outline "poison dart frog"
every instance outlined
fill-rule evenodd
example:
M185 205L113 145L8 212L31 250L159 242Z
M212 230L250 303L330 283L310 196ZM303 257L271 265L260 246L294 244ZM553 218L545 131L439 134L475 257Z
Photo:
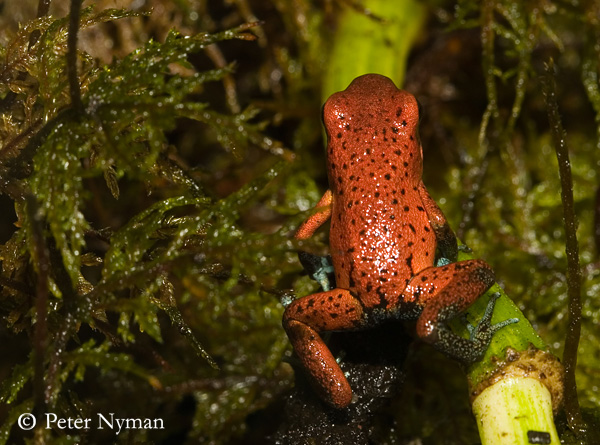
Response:
M388 320L416 320L416 335L452 357L469 364L480 359L497 329L519 320L510 319L492 326L491 319L496 295L490 299L486 313L477 326L469 326L470 338L463 338L451 332L445 323L464 310L491 287L495 280L491 267L481 259L456 262L458 251L456 238L441 210L430 196L422 181L422 149L418 134L419 111L417 102L413 95L397 88L389 78L375 74L368 74L355 79L346 90L333 94L324 105L323 118L327 134L327 163L330 188L317 204L317 212L305 221L294 236L299 240L310 238L321 225L330 220L330 252L336 287L294 300L285 308L283 326L314 388L324 401L337 408L344 408L352 402L352 390L338 363L320 336L322 332L367 329ZM448 260L436 265L436 248L440 256Z

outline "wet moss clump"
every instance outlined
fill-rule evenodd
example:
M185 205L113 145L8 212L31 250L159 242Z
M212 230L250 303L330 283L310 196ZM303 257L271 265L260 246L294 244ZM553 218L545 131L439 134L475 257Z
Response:
M255 411L280 392L289 377L280 366L286 343L280 328L281 309L275 292L260 291L271 280L259 278L278 264L291 263L292 249L285 230L267 237L263 228L253 229L245 220L255 211L272 212L268 199L285 169L286 149L262 131L265 126L257 117L257 109L250 108L234 113L221 109L219 103L204 96L233 72L232 64L208 70L195 67L193 58L217 42L255 40L250 23L222 32L185 35L171 29L161 41L149 39L129 55L104 65L81 50L77 56L83 111L69 105L67 56L68 19L45 16L28 23L7 39L3 48L1 190L14 204L13 228L1 249L3 336L13 342L0 393L4 406L1 440L4 444L28 433L19 430L16 421L23 412L33 412L41 421L49 411L61 418L91 418L96 425L96 413L124 418L161 419L170 426L158 431L132 429L123 433L121 440L165 440L171 435L221 438L242 433L245 427L230 428L231 420ZM89 8L81 11L80 32L119 19L142 25L150 13ZM114 431L37 428L33 434L46 442L62 437L96 441L114 437ZM201 140L183 156L174 142L186 125ZM245 179L234 182L226 168L241 168L247 158L264 152L262 164L244 170ZM182 411L189 418L182 424L178 414L187 397L193 397L192 408ZM191 165L208 156L200 170ZM260 343L261 353L249 352ZM252 325L253 336L243 334Z

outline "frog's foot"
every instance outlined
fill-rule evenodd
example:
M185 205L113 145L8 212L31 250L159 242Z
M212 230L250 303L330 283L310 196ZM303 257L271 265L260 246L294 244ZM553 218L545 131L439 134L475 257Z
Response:
M285 291L284 293L280 295L280 302L284 308L288 306L293 303L296 299L296 298L295 294L291 291Z
M478 324L474 325L469 322L466 318L466 316L461 317L464 321L467 329L470 335L470 341L477 341L481 338L489 344L492 336L501 329L511 324L518 323L520 319L516 318L511 318L495 324L491 324L491 321L496 301L501 295L497 291L491 295L483 316Z
M331 258L330 256L320 256L299 250L298 255L300 262L311 278L319 283L323 291L328 291L335 287L334 271Z
M411 285L406 286L410 293L402 295L405 301L417 301L423 308L416 325L417 335L447 355L466 363L472 363L480 359L486 351L493 335L497 330L515 321L504 322L498 325L491 325L491 319L497 295L492 298L483 318L477 326L468 328L470 333L470 338L464 338L452 332L447 325L448 321L457 317L493 285L495 280L493 271L489 265L481 260L466 260L439 267L425 269L417 274L411 281Z
M435 267L439 267L444 266L450 264L455 261L450 259L443 256L441 256L436 260ZM472 251L467 245L463 244L457 246L457 252L472 253Z
M465 244L461 244L459 245L458 246L458 251L461 252L467 253L471 253L473 252L472 249Z
M438 349L450 356L466 364L472 363L481 359L489 346L493 335L501 329L511 324L518 323L519 318L510 318L498 323L492 324L491 321L496 301L500 296L499 292L491 295L483 316L475 326L466 320L466 316L461 316L469 333L469 340L455 334L445 325L440 326L438 334L439 336L439 342L435 344Z
M447 265L452 263L453 262L449 259L444 257L439 257L441 258L438 258L435 264L435 267L439 267Z

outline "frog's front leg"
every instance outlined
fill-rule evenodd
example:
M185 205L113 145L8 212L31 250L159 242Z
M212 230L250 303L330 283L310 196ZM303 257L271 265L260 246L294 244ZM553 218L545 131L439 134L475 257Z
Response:
M322 257L302 251L298 251L298 255L299 259L304 268L311 277L319 283L324 291L328 291L335 286L335 281L330 256ZM316 206L317 210L315 213L305 220L295 234L294 238L298 240L304 240L310 238L320 226L324 224L331 216L333 197L331 190L327 190Z
M323 291L328 291L335 287L335 278L334 269L332 263L331 255L324 256L320 256L299 250L298 257L304 269L312 279L319 283Z
M437 246L442 257L450 262L456 261L458 253L458 245L456 237L453 231L450 227L444 214L435 201L430 196L422 180L418 189L424 208L427 213L431 226L436 236Z
M492 286L495 280L493 271L487 263L481 260L469 260L449 264L441 267L433 267L425 269L413 277L403 294L404 301L414 301L424 308L417 321L417 335L447 355L466 363L471 363L480 359L485 352L496 329L489 325L490 320L486 320L487 326L482 326L475 338L467 339L454 334L447 326L446 322L455 317L469 306Z
M318 394L331 405L337 408L343 408L350 404L352 397L352 392L349 384L340 367L319 334L326 331L347 330L360 328L363 322L364 314L362 303L347 290L343 289L334 289L330 291L313 294L296 300L286 308L283 318L283 326L299 359L309 374L310 380Z
M317 212L305 220L301 225L294 236L297 240L304 240L310 238L320 226L324 224L331 216L333 199L333 195L331 190L327 190L315 207L318 209Z

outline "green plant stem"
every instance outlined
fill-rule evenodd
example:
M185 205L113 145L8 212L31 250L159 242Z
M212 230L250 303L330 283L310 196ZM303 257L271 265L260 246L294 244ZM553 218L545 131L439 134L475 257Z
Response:
M341 15L328 62L322 93L323 100L335 92L345 89L355 77L368 73L377 73L392 78L397 85L402 85L409 52L425 20L425 7L415 0L366 0L361 3L363 11L346 8Z
M566 133L562 125L558 109L554 76L554 63L552 58L546 66L546 73L543 85L543 89L554 146L557 155L561 187L561 196L563 208L566 242L567 270L567 289L569 300L569 325L565 342L563 358L565 366L565 410L569 426L579 438L585 436L586 426L582 418L578 400L575 373L577 362L577 354L581 330L581 283L582 279L579 261L579 251L576 233L577 225L574 208L573 187L568 148L566 144Z
M553 421L551 393L539 380L530 378L509 378L500 380L495 384L487 388L473 403L473 411L477 419L482 445L525 445L533 443L540 443L556 445L561 444Z
M553 442L540 442L558 444L558 438L553 420L552 411L557 411L562 399L562 379L563 371L558 359L548 352L545 344L522 313L496 283L490 290L476 301L466 312L467 319L472 323L482 317L492 293L501 293L496 303L492 320L493 324L512 318L518 318L519 322L504 327L495 334L483 358L466 369L473 411L476 418L483 445L510 445L529 444L528 432L535 431L552 438ZM467 330L461 320L455 320L449 324L456 333L463 336L467 334ZM475 258L471 254L461 251L458 258L459 261Z
M33 390L36 415L41 416L45 411L46 404L44 395L45 391L45 359L48 341L47 336L47 322L48 282L50 266L49 254L44 237L44 220L37 202L33 195L26 195L26 205L32 236L34 258L33 259L37 277L35 304L36 312L36 320L33 337L34 369Z

